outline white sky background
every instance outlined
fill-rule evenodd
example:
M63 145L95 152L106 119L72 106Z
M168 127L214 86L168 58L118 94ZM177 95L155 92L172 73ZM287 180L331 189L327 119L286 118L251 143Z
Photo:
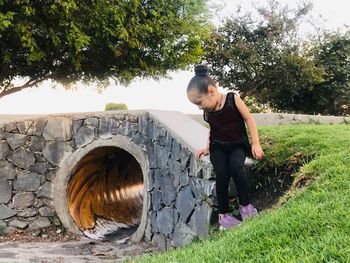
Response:
M187 100L186 93L187 84L193 75L192 71L177 71L169 74L172 79L162 79L158 81L150 80L135 81L127 87L119 86L110 86L101 93L97 93L94 88L79 86L77 90L71 91L67 91L60 87L52 89L49 80L37 88L25 90L8 96L3 97L0 101L0 114L40 114L53 113L103 111L106 104L110 102L127 104L129 109L148 109L171 110L180 111L184 113L200 113L201 111ZM350 1L346 0L313 0L313 5L312 15L317 25L322 25L329 29L336 29L341 27L345 24L350 25ZM231 14L238 3L242 5L243 10L250 10L252 5L251 1L235 0L215 0L215 4L222 7L217 14L219 19ZM297 1L293 0L279 0L280 3L287 4L294 7ZM305 27L304 31L311 30L310 28ZM260 3L266 1L259 0Z

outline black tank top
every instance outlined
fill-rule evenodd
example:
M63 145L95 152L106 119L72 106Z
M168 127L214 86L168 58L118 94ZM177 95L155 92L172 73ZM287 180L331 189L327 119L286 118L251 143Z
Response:
M227 94L226 99L223 108L217 111L204 111L203 114L204 120L209 123L210 127L210 142L218 141L221 142L239 142L243 140L248 142L248 138L247 134L244 120L237 107L234 98L234 94L231 92Z

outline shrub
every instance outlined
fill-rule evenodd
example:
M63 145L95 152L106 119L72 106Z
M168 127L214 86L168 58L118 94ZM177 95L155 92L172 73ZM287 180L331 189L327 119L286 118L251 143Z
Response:
M128 110L128 108L126 104L122 103L108 103L105 105L105 109L106 111L111 110Z

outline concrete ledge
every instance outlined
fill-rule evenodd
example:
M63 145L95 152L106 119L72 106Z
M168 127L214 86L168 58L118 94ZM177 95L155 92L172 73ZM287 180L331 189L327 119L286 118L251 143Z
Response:
M308 115L297 114L277 113L252 113L253 116L256 122L257 126L277 125L294 124L343 124L350 123L350 117L336 116L330 116ZM187 115L197 121L203 125L208 125L203 119L202 114L189 114Z

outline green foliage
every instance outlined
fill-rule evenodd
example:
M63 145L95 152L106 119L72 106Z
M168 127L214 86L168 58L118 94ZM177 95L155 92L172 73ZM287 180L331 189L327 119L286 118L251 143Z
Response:
M315 91L314 100L320 113L326 114L350 116L350 31L343 33L331 33L325 34L321 42L319 42L314 48L314 50L317 66L324 68L325 74L325 81L315 86Z
M268 104L271 108L283 111L312 114L327 114L344 115L349 114L350 93L349 89L350 71L349 32L343 35L335 33L327 36L319 43L308 41L302 42L296 37L299 26L311 8L311 4L304 4L298 8L291 10L286 7L279 5L277 1L270 1L268 7L257 7L258 17L254 17L250 14L242 14L238 11L236 15L226 20L223 25L213 30L211 38L205 43L206 54L203 59L210 64L212 74L222 87L239 91L242 97L253 96L260 104Z
M93 81L102 81L111 78L117 82L127 83L136 77L147 78L158 78L165 75L169 70L183 69L197 61L199 56L203 54L202 47L202 39L208 35L208 10L206 6L206 0L176 0L142 1L138 0L124 1L110 1L106 0L86 1L69 0L65 1L37 1L5 0L0 2L0 44L1 48L0 65L0 98L25 88L31 87L48 78L64 84L80 80L88 82ZM16 77L28 80L21 86L15 87L13 81Z
M128 108L126 104L122 103L107 103L105 106L105 111L112 110L128 110Z
M350 248L349 230L350 226L350 215L348 211L348 204L350 200L350 168L348 164L350 160L348 152L350 145L350 125L287 125L281 126L264 127L259 130L263 147L266 153L265 160L270 162L274 165L285 162L287 158L300 151L307 156L312 155L314 159L303 166L295 179L311 179L315 180L306 187L295 190L281 207L262 212L258 216L244 222L237 228L227 231L215 233L203 241L196 242L186 247L156 255L142 257L138 262L257 262L349 262Z
M258 101L255 97L251 96L245 96L244 99L244 101L246 105L251 113L261 113L268 112L270 109L269 105L258 102Z
M207 53L204 58L211 66L212 73L218 81L223 87L239 90L244 98L247 95L255 95L259 100L260 93L266 89L271 91L280 87L268 80L270 79L287 78L286 74L280 75L281 72L275 73L275 68L283 68L282 63L291 63L295 60L300 59L298 50L293 43L293 37L296 33L296 26L310 7L307 5L295 10L288 10L281 8L276 1L272 1L270 8L258 8L259 17L255 18L250 14L241 14L238 10L236 15L226 20L223 25L213 30L211 38L206 42L205 49Z

